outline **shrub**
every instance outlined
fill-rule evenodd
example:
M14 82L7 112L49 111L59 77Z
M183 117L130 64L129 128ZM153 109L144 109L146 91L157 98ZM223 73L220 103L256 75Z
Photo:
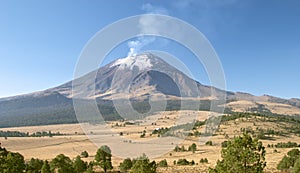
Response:
M212 141L207 141L205 145L212 146L213 145Z
M222 148L226 148L227 146L228 141L223 141L221 144Z
M168 167L168 163L167 163L166 159L162 160L158 163L159 168L160 167Z
M180 159L177 161L177 165L189 165L190 164L189 161L188 161L185 159Z
M83 158L87 158L89 155L87 151L83 151L81 154L82 159Z
M208 163L208 159L206 158L203 159L202 157L200 160L200 163Z

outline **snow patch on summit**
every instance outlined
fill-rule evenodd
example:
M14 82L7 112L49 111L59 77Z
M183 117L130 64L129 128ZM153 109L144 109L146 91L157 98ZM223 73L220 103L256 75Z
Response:
M120 65L119 66L119 68L126 69L124 68L129 68L131 71L135 66L139 68L139 70L144 70L152 67L153 66L150 59L147 55L139 55L137 56L128 56L128 57L116 60L117 61L110 66L111 67Z

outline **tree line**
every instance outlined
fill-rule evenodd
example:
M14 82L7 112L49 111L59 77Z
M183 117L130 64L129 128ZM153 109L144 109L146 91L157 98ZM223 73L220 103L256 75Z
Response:
M54 133L50 131L46 132L47 131L40 131L42 132L38 131L30 134L29 132L24 133L26 132L12 131L0 131L0 137L44 137L46 136L51 137L56 136L60 136L65 135L59 132Z

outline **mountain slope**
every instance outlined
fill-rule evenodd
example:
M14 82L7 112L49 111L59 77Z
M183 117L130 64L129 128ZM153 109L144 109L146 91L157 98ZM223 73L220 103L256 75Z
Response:
M79 78L56 87L47 90L24 95L0 99L0 126L10 126L65 123L70 123L77 122L73 106L73 98L81 99L88 103L91 100L96 99L101 112L104 116L106 120L109 120L121 118L115 110L112 100L131 99L134 108L142 112L149 109L149 99L159 101L163 95L168 101L167 110L176 110L180 109L180 98L184 98L188 101L197 100L207 100L199 109L209 110L209 104L212 99L217 100L226 94L226 98L229 103L227 105L229 109L256 112L267 112L276 113L276 106L292 110L293 111L286 111L281 109L280 113L292 115L300 113L300 99L290 99L288 100L266 95L262 96L256 96L246 93L224 91L210 86L206 86L192 79L182 72L155 55L147 53L135 56L118 59L102 67ZM273 105L269 103L277 103Z
M226 92L217 89L202 85L167 63L157 56L150 54L142 54L135 57L128 57L111 62L103 67L80 78L62 85L48 90L50 92L59 92L67 97L72 98L81 95L80 98L89 99L100 97L104 99L111 99L113 94L114 95L119 98L121 94L132 94L138 94L138 90L141 88L150 90L146 93L151 95L159 93L169 96L194 97L207 97L211 96L211 89L216 89L216 95L222 95ZM76 85L72 95L72 82ZM94 93L92 88L95 88ZM78 88L81 90L76 90Z

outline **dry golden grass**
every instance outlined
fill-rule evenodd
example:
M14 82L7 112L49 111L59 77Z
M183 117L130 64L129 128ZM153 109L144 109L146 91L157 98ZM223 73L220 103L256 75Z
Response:
M231 108L233 111L238 112L244 112L248 111L249 108L253 108L257 107L257 106L254 101L241 100L232 102L226 104L226 107Z
M261 104L263 105L273 113L287 115L300 115L300 108L293 106L285 104L276 103L259 101L260 102L249 101L243 100L239 100L241 101L237 101L231 102L226 104L226 106L236 112L246 112L250 109L248 108L256 108L259 106L256 104Z
M293 115L295 114L300 115L300 108L294 106L283 104L268 102L257 102L260 104L264 104L267 109L271 110L272 114L273 113L288 115Z
M154 115L142 120L139 124L122 126L124 122L111 122L105 126L85 124L69 124L42 126L21 127L11 128L2 128L1 130L13 130L32 133L38 131L48 131L64 133L69 135L64 136L44 137L8 137L8 139L0 138L3 147L6 147L8 150L21 153L28 161L31 157L50 160L59 154L63 153L71 158L75 157L85 150L90 154L90 158L84 159L89 161L93 159L98 147L105 144L110 146L114 154L113 163L114 167L118 167L119 163L126 157L133 158L144 152L149 156L158 156L152 159L159 161L166 158L170 167L166 168L158 168L159 172L206 172L208 168L215 166L217 160L221 158L221 143L226 140L225 136L232 138L241 134L240 129L250 127L255 130L256 128L273 129L280 131L285 131L284 126L289 124L281 123L266 122L258 118L245 118L221 124L216 136L211 137L209 140L213 141L213 146L207 146L199 143L199 138L193 137L189 137L184 140L179 140L169 137L158 138L156 135L150 135L155 128L168 127L188 122L192 119L190 117L202 120L206 119L210 112L182 111L183 112L171 111ZM267 152L266 159L268 172L275 172L277 164L290 149L277 149L278 152L274 152L274 148L266 148ZM276 144L279 142L286 142L290 141L300 143L300 137L291 134L287 136L274 136L274 140L262 140L265 147L268 144ZM196 143L198 148L195 153L189 152L174 152L173 150L177 144L182 145L187 149L192 143ZM181 158L185 158L190 161L193 160L199 165L191 166L174 166L173 161ZM199 164L200 158L208 158L209 164ZM145 138L140 138L141 133L144 129L147 132ZM82 134L83 132L82 127L84 127L85 131L88 136ZM119 132L123 132L124 136L120 137ZM132 140L131 144L128 140ZM159 140L157 144L155 140Z

